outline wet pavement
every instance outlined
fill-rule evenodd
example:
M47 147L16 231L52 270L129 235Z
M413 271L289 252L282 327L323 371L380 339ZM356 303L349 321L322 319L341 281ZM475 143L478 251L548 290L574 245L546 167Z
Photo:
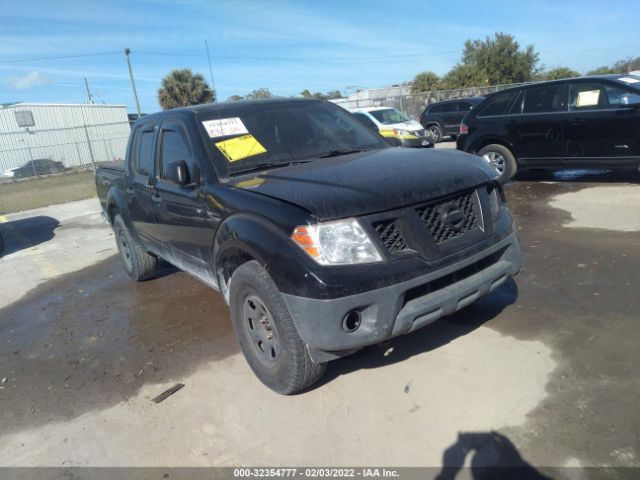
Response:
M623 195L640 187L626 176L600 172L589 174L528 175L505 188L517 222L525 257L525 268L518 278L477 303L418 332L329 364L326 377L308 393L292 397L275 396L256 381L239 353L222 296L165 264L158 279L136 284L129 281L114 254L90 266L43 282L0 310L0 378L5 378L0 390L0 463L60 465L71 461L83 465L207 465L240 462L262 464L387 464L440 465L445 448L462 432L499 432L533 466L640 466L639 304L640 232L570 227L571 212L550 206L559 195L602 187L620 186ZM157 407L149 407L151 398L178 381L187 386ZM100 424L131 429L125 441L117 432L96 440ZM105 456L97 451L120 441L129 449ZM158 448L152 455L134 439L141 436ZM615 213L611 215L639 215L637 205ZM41 241L55 244L55 234ZM106 235L99 227L94 235ZM356 447L345 453L345 445Z

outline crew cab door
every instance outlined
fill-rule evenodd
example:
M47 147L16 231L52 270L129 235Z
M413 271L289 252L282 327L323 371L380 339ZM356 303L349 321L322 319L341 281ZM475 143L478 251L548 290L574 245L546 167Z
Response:
M561 166L564 153L563 130L563 113L566 109L566 85L559 83L553 83L545 85L526 89L518 95L505 118L506 123L510 136L514 141L518 161L529 168Z
M161 126L158 141L158 154L156 164L156 185L152 201L154 206L159 241L162 249L162 255L167 261L210 284L212 279L211 260L214 231L208 223L203 202L203 196L200 160L195 153L194 147L183 125L177 121L164 121ZM186 163L189 180L187 185L180 185L174 180L175 176L170 170L172 163L182 161Z
M147 246L154 245L156 236L154 219L155 215L152 201L153 187L154 157L155 159L154 148L157 131L154 124L147 124L139 127L135 132L129 157L125 197L128 207L131 220L135 231L140 238Z
M566 153L565 164L569 166L620 166L637 164L640 154L640 110L628 105L639 100L638 92L618 85L602 81L572 83L569 88L569 112L566 116L565 124L566 140Z

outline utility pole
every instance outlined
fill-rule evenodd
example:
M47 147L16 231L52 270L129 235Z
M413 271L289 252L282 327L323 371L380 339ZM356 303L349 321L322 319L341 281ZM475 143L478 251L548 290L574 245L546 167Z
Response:
M211 60L209 50L208 43L205 39L205 43L208 61L210 73L212 90L213 90L215 98L214 99L214 103L217 99L217 93L215 89L214 77L213 76Z
M93 104L94 103L89 87L88 82L86 77L84 77L84 80L86 88L88 98L88 102L89 104Z
M130 61L130 49L126 47L124 51L125 53L129 71L133 92L134 96L137 110L138 120L141 116L141 114L139 102L136 88L133 74Z

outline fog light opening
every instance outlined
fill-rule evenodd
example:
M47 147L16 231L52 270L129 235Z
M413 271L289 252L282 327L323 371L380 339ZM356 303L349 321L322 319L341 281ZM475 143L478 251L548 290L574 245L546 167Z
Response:
M347 332L351 333L356 331L360 327L361 321L361 315L359 311L353 310L345 315L343 319L343 329Z

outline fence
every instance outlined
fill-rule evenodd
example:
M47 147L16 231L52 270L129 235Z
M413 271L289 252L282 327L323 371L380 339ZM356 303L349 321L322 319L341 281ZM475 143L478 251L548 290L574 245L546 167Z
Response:
M54 173L70 169L78 169L95 168L96 164L108 161L119 161L124 158L129 134L129 122L116 122L116 123L84 125L62 128L32 131L27 129L18 131L0 133L0 176L7 178L16 178Z
M416 94L406 93L407 87L400 87L385 89L375 89L362 91L345 98L331 100L335 103L345 108L349 109L381 106L395 108L403 112L412 118L417 118L424 109L429 104L452 99L456 99L474 96L482 96L512 87L516 87L527 83L510 84L476 87L468 87L450 90L437 90Z

